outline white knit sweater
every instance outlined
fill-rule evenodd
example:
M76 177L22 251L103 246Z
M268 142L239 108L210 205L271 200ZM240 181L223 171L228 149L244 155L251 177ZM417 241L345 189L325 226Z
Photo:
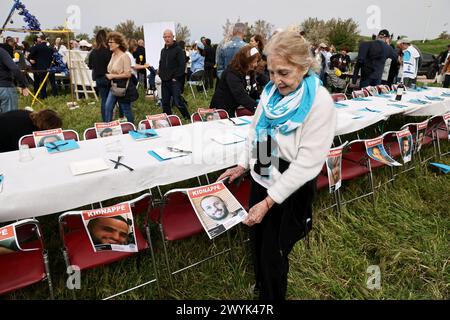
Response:
M291 195L305 184L315 178L320 173L333 142L336 126L336 113L333 101L326 88L320 87L317 92L313 105L310 112L302 125L289 135L277 134L276 139L278 146L278 156L290 163L289 168L282 175L276 168L272 168L270 179L263 178L254 172L253 169L256 159L252 159L252 151L255 144L256 126L262 112L262 105L258 106L250 129L244 153L239 161L239 165L247 169L252 169L251 173L256 182L268 189L268 194L276 203L281 204Z

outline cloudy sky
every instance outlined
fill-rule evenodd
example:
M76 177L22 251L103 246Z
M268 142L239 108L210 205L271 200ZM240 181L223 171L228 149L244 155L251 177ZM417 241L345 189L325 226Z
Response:
M156 1L132 0L121 1L101 0L21 0L38 19L44 28L50 28L59 25L63 25L65 20L72 15L75 6L79 7L81 20L80 30L75 33L86 33L91 34L94 26L99 25L111 27L128 19L132 19L139 25L148 22L173 21L178 22L189 27L191 31L191 40L199 39L204 34L215 42L222 40L222 26L228 17L232 22L240 19L251 23L259 19L263 19L272 23L277 28L284 28L292 24L301 22L309 17L317 17L321 19L340 18L352 18L358 22L361 34L370 35L378 31L380 27L385 28L396 35L405 35L413 39L423 39L426 33L428 38L436 38L441 31L446 30L450 33L450 0L335 0L331 1L325 0L224 0L220 1L206 0L178 0ZM13 0L0 0L0 23L2 24L12 5ZM21 20L16 14L13 26L24 26Z

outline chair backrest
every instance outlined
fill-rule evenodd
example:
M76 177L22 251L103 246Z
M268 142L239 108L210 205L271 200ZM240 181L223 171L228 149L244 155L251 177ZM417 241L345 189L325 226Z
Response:
M371 86L369 86L362 89L366 92L367 96L374 96L378 95L378 91L377 87Z
M244 107L241 106L237 108L235 112L235 117L249 116L253 116L254 114L254 112Z
M229 117L229 115L227 111L223 109L214 109L219 115L220 119L228 119ZM203 122L203 120L199 113L197 112L196 112L191 115L191 123L199 122Z
M398 89L398 85L396 84L395 84L391 85L391 87L392 91L396 91Z
M91 128L89 128L84 131L84 140L89 140L96 139L98 138L95 127ZM128 122L124 122L122 123L121 124L122 134L127 134L128 132L136 130L136 128L133 123Z
M48 266L44 258L45 253L41 229L38 221L34 219L26 219L7 226L14 228L16 238L22 250L4 254L0 254L0 294L2 294L26 287L50 277ZM53 297L53 292L49 281L50 293L52 299Z
M378 85L377 87L379 95L380 94L387 94L391 91L390 90L389 86L385 85Z
M340 101L347 100L347 98L345 94L343 93L333 93L335 94L331 94L331 96L334 102L338 102Z
M19 147L26 144L27 145L31 148L36 148L34 137L32 134L30 135L26 135L20 138L19 143L18 142ZM77 132L73 130L63 130L64 139L67 140L72 140L79 141L79 136Z
M168 115L167 117L172 127L177 126L181 126L182 124L181 119L176 115ZM143 124L144 124L146 129L152 129L150 122L146 119L139 122L139 127Z
M368 92L363 89L364 90L356 90L352 92L352 97L355 98L361 98L368 97Z

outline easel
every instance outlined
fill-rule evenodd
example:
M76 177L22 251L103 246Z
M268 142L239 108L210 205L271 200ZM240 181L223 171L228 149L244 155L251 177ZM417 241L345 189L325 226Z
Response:
M73 88L72 90L75 92L76 98L78 101L80 98L80 94L83 94L86 99L89 99L89 94L92 94L98 102L98 97L95 91L95 87L92 79L90 75L90 71L81 55L78 52L69 50L69 54L71 58L69 61L69 70L73 80L72 84ZM80 85L83 89L78 89Z

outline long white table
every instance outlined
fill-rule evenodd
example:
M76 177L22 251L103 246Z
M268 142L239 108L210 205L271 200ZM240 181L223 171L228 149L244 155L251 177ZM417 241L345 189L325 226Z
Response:
M157 130L161 138L137 142L128 135L79 142L80 149L52 155L48 154L45 148L32 149L33 160L29 162L19 162L19 152L0 153L0 171L5 177L3 190L0 194L0 222L32 217L36 217L65 211L113 198L140 192L159 185L167 185L230 167L236 164L244 148L244 143L224 146L212 141L210 137L226 133L235 133L243 137L247 135L249 126L234 127L215 122L207 122ZM371 102L343 101L348 107L338 109L337 135L354 132L388 118L391 114L404 113L411 115L436 115L450 111L450 98L446 98L444 102L433 102L425 106L410 105L406 101L413 98L423 99L425 95L437 95L438 91L417 93L409 92L401 103L409 106L402 110L387 106L390 102L385 98L370 97ZM146 153L155 148L172 145L180 143L192 148L193 154L186 157L160 162ZM104 157L110 166L109 170L73 177L69 167L70 163ZM109 159L117 160L117 155L108 151L107 144L120 140L124 157L122 162L136 170L132 172L123 167L113 170L114 164ZM361 111L365 107L372 109L380 109L381 113Z
M430 116L441 115L450 111L450 97L442 97L442 92L450 93L450 90L441 88L429 88L429 90L419 92L409 91L403 96L401 101L395 103L395 95L390 95L390 98L380 97L368 97L369 101L364 101L346 100L340 102L346 105L345 107L337 107L338 115L338 122L337 135L342 135L358 131L364 128L383 120L387 120L391 116L397 114L404 114L410 116ZM425 105L418 105L407 101L417 99L430 102ZM443 98L443 101L428 101L426 96L437 96ZM407 108L399 108L391 105L393 104L401 104Z

